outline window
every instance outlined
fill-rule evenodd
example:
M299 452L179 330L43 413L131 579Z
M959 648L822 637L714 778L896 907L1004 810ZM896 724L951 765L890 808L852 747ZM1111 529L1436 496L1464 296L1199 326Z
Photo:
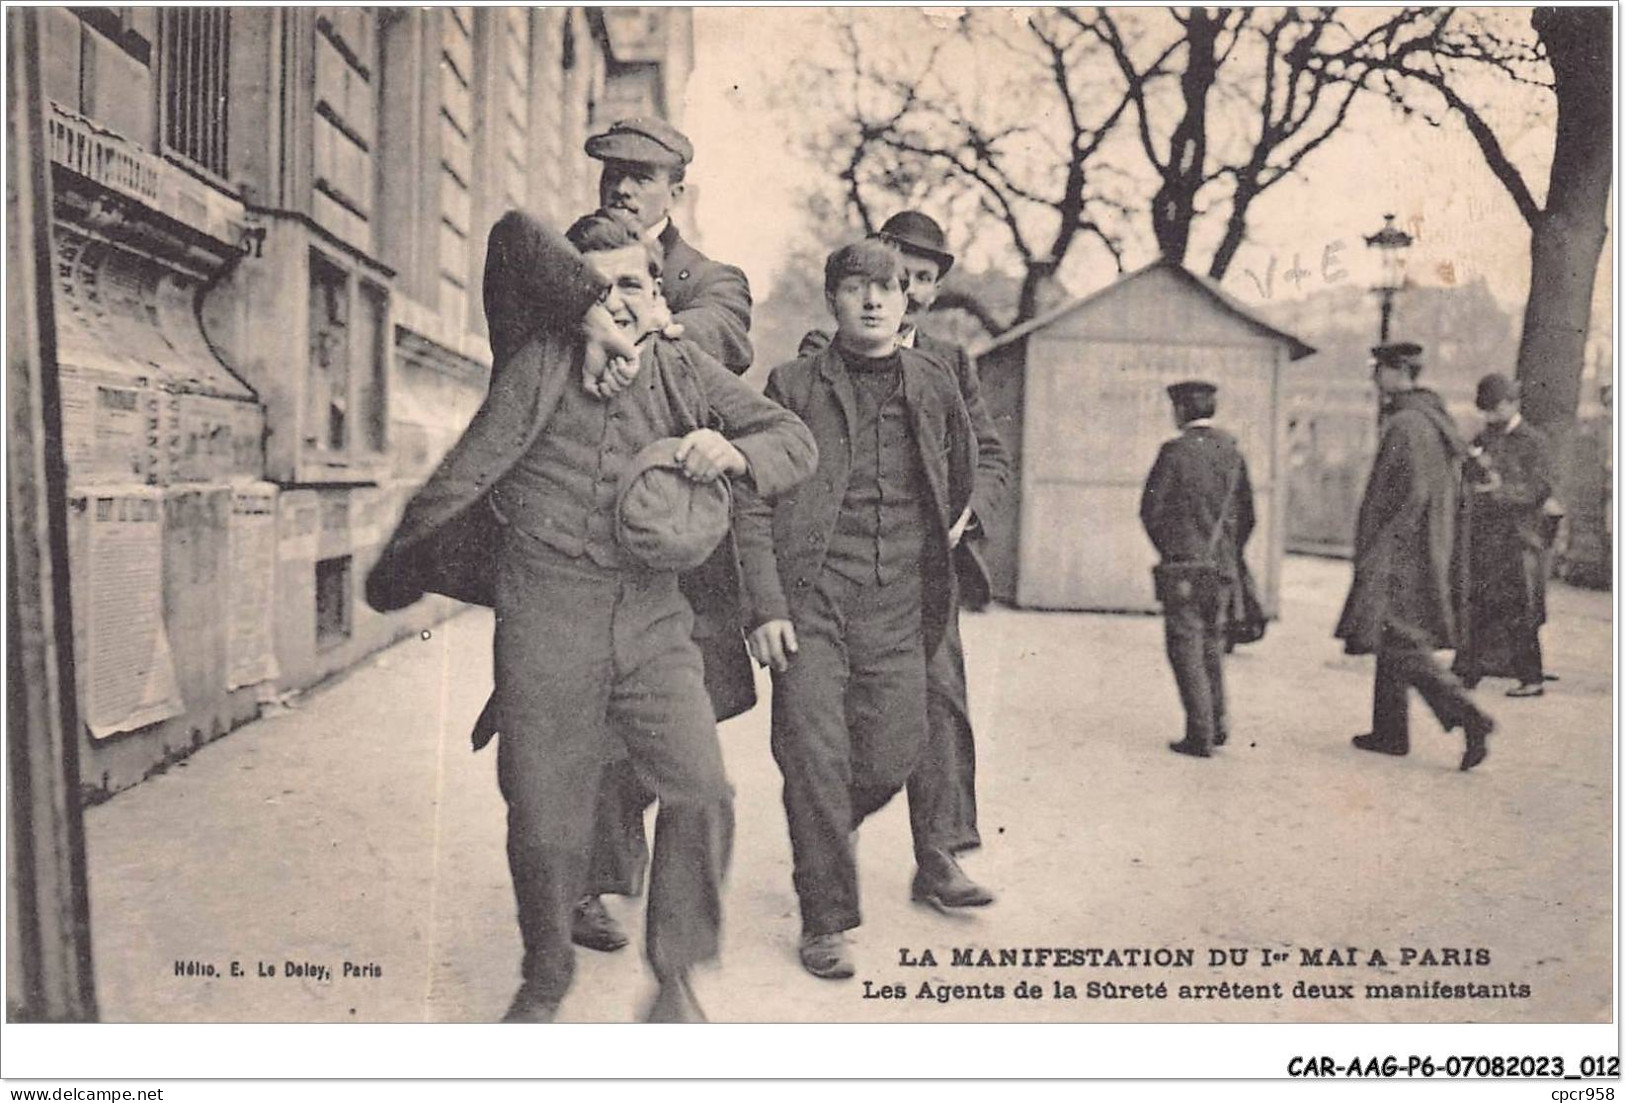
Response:
M227 143L230 31L230 11L218 8L171 8L162 10L161 49L162 66L161 133L165 150L223 180L228 172Z
M352 605L351 601L352 557L346 555L318 560L315 565L316 642L318 649L331 647L349 640L352 633Z
M391 336L388 293L383 287L341 265L329 254L312 248L310 262L308 374L301 428L303 443L328 468L348 468L385 453L388 441L387 404L387 375Z

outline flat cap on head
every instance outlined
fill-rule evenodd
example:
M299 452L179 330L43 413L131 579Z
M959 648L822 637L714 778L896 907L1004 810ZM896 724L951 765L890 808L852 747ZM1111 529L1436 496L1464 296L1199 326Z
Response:
M651 116L629 118L616 121L607 130L589 137L585 144L585 151L589 156L602 161L621 161L676 168L688 165L693 159L693 148L688 138L665 120Z
M1182 403L1192 399L1213 398L1218 390L1215 384L1201 380L1188 380L1174 383L1166 388L1169 398L1176 403Z
M1501 373L1490 373L1482 378L1477 385L1475 405L1479 410L1487 412L1495 409L1505 401L1517 401L1522 393L1519 384Z
M906 251L918 253L936 260L939 266L938 278L945 276L955 263L954 255L948 251L945 234L937 222L921 211L905 210L894 215L881 227L878 236Z
M1413 342L1398 342L1373 346L1370 351L1374 362L1379 365L1400 368L1408 368L1415 372L1420 370L1423 347Z

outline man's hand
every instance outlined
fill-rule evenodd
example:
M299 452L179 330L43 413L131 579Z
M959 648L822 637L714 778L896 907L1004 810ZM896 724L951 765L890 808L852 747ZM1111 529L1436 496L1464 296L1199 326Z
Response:
M612 317L602 304L594 304L584 315L581 326L581 334L584 342L583 385L589 393L607 399L625 387L637 373L639 364L638 351L630 336L616 325Z
M710 429L697 429L684 436L676 451L675 459L683 464L685 474L693 481L708 483L724 475L744 475L748 470L748 463L744 455L735 446L719 433Z
M767 666L776 671L783 672L788 668L789 656L798 652L798 645L792 621L777 618L764 623L752 631L747 638L747 646L752 658L762 666Z
M958 547L971 520L971 509L967 506L949 531L949 538L950 548Z

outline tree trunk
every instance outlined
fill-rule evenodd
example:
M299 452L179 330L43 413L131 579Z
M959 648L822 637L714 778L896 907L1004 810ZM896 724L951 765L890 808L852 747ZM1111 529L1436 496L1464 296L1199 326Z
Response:
M1195 199L1205 171L1208 96L1217 76L1216 39L1229 13L1225 8L1212 13L1197 7L1191 10L1186 37L1188 60L1179 82L1185 112L1171 135L1167 164L1162 169L1162 183L1152 203L1153 229L1162 257L1182 264L1188 251L1191 225L1195 215Z
M1052 307L1061 296L1056 279L1057 264L1052 261L1034 259L1028 263L1019 294L1017 314L1011 326L1018 325L1035 317Z
M1532 24L1545 45L1554 75L1558 114L1553 161L1545 208L1531 223L1531 282L1518 354L1517 375L1524 388L1524 414L1532 424L1555 428L1571 426L1578 408L1585 346L1598 264L1606 233L1605 223L1613 163L1611 136L1611 8L1538 9Z
M1545 209L1531 221L1531 275L1517 362L1517 376L1524 390L1522 409L1529 421L1546 432L1552 445L1558 498L1567 501L1584 480L1574 474L1577 417L1597 268L1606 233L1606 217L1613 166L1611 131L1611 8L1538 8L1531 22L1546 48L1553 71L1558 113L1553 161Z

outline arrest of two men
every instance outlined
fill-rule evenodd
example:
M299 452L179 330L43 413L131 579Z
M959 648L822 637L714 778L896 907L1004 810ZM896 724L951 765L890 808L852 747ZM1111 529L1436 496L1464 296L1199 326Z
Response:
M874 237L845 244L827 257L823 281L834 333L812 332L759 392L739 378L752 363L750 290L743 271L701 255L671 220L694 148L663 119L630 118L587 139L586 154L601 162L600 207L561 232L522 212L509 212L490 231L483 294L494 364L486 401L406 510L366 582L368 604L391 612L434 592L495 609L494 690L472 733L476 751L494 741L521 944L520 980L503 1021L551 1022L571 984L577 946L610 953L628 942L602 898L647 894L646 954L657 985L646 1021L704 1021L690 973L717 956L735 815L716 725L757 706L753 661L771 670L771 752L781 774L800 919L799 964L814 976L840 981L857 971L848 934L862 922L854 844L861 822L905 792L914 848L913 900L946 911L991 905L996 895L964 872L959 856L980 845L960 606L984 604L989 587L978 549L1012 474L967 351L917 329L955 263L942 227L922 211L897 211ZM1484 759L1494 724L1463 687L1511 662L1524 692L1539 693L1539 517L1551 491L1541 440L1517 419L1515 386L1493 376L1479 392L1491 424L1477 443L1465 442L1436 396L1417 385L1423 350L1394 344L1375 349L1375 379L1386 403L1380 448L1357 524L1354 582L1338 633L1350 652L1378 655L1372 731L1353 741L1363 750L1404 755L1407 688L1415 685L1445 728L1465 731L1464 771ZM1248 468L1234 438L1217 426L1218 388L1192 379L1168 388L1177 435L1163 447L1144 487L1140 517L1163 562L1155 571L1169 660L1188 723L1173 752L1208 758L1230 738L1221 670L1228 643L1263 632L1242 556L1253 522ZM1509 624L1501 657L1460 648L1455 672L1438 667L1432 650L1460 643L1453 578L1463 501L1487 517L1471 556L1494 564L1493 585L1470 596ZM644 838L644 812L657 804L652 856Z

